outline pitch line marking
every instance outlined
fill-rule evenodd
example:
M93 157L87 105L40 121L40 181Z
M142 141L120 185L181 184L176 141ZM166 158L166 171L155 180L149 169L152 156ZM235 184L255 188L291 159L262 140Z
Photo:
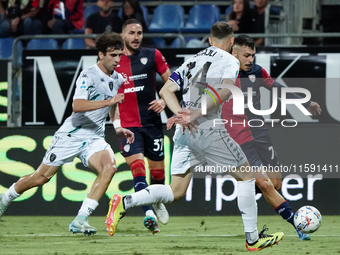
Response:
M79 236L77 237L83 236L79 233L78 235L70 233L71 234L19 234L7 235L9 234L4 235L0 235L0 237L66 237ZM189 235L181 235L161 234L157 234L157 236L172 237L236 237L241 235L227 235L229 234L223 235L211 235L207 234ZM139 236L152 236L149 234L116 234L115 236L129 237L134 236L138 237ZM313 234L312 237L340 237L340 235L319 235ZM94 236L104 236L109 237L109 235L103 234L97 234ZM298 235L284 235L286 236L291 237L295 237Z

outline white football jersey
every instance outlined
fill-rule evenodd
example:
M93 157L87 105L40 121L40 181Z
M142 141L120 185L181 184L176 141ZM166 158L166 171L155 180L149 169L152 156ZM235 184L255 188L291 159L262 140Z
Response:
M183 93L182 98L182 108L185 109L191 105L191 109L197 109L202 107L202 96L205 95L206 101L211 100L211 95L216 96L216 92L221 89L214 87L219 84L222 84L224 79L229 79L235 82L239 71L239 61L229 53L214 46L211 46L201 51L182 64L169 78L178 85L178 90L182 90ZM218 106L207 112L207 114L197 120L201 129L208 129L213 126L213 119L221 119L221 106L220 102L215 102Z
M77 80L75 92L73 99L81 99L97 101L102 100L108 100L117 94L118 90L124 81L123 77L118 73L114 71L109 78L96 64L82 71ZM105 107L96 110L83 112L73 113L65 121L59 129L57 130L56 135L60 135L65 134L82 140L89 138L104 137L105 126L105 122L111 107Z

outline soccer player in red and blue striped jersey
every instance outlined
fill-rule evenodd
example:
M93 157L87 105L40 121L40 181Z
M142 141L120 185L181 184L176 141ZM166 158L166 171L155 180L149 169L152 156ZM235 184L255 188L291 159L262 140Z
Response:
M116 113L114 124L117 132L122 127L131 130L135 135L135 142L132 144L128 144L125 138L120 140L120 144L123 155L132 172L135 192L141 190L148 186L146 179L144 156L148 159L148 163L151 176L151 184L164 184L164 159L162 122L160 116L161 111L165 108L164 100L156 98L156 72L160 75L165 84L171 73L170 74L169 66L160 51L154 48L147 48L141 47L143 36L142 24L137 19L129 19L123 24L122 31L122 36L124 43L124 48L120 63L116 70L119 73L123 75L124 81L118 93L124 93L125 101L119 105L119 117ZM153 206L156 213L155 215L151 206L143 206L146 217L144 220L144 224L153 234L159 231L157 220L163 224L166 224L169 216L163 204L160 204L161 208Z

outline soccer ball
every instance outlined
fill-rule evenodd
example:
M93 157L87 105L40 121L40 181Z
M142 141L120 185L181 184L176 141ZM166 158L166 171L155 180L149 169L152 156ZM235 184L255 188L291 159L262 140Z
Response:
M319 211L315 207L306 205L302 207L295 213L294 218L294 224L297 229L304 233L312 233L316 231L317 231L320 226L322 221L322 217Z

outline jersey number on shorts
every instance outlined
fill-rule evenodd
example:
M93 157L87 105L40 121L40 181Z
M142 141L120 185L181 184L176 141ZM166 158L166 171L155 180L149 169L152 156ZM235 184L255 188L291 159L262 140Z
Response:
M154 139L154 143L155 147L153 150L154 151L162 151L163 149L163 138L159 138L161 139Z

